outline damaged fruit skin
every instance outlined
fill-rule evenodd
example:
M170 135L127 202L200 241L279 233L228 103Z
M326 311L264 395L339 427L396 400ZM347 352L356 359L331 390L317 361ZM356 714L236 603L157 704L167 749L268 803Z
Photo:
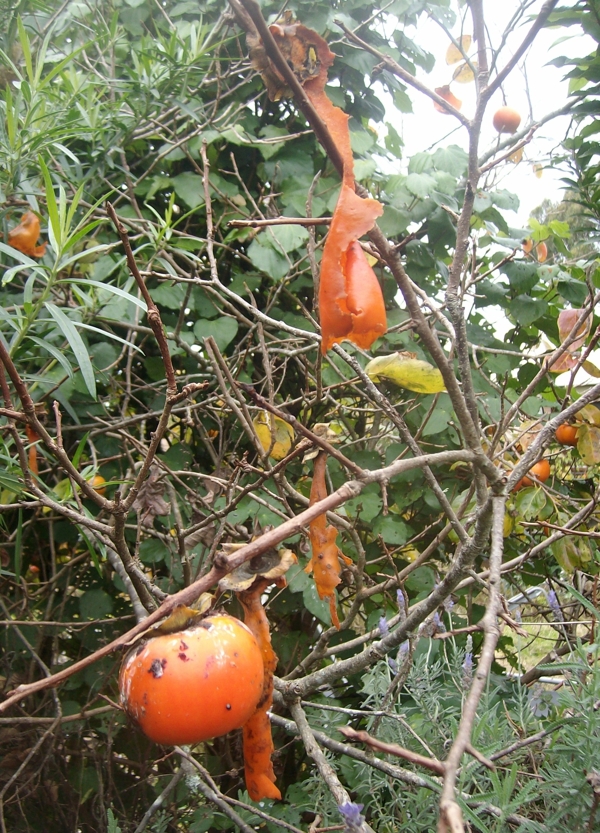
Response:
M120 701L125 712L152 741L167 745L195 744L242 727L254 712L263 692L264 667L260 647L250 630L239 620L224 614L216 614L200 620L192 626L174 633L155 636L135 646L124 658L119 677Z

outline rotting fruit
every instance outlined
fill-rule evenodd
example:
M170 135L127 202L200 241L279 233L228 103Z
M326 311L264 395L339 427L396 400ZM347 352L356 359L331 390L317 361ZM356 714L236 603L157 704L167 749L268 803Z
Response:
M521 116L517 111L507 106L503 106L496 111L493 117L493 127L500 133L515 133L518 128L521 121Z
M556 431L556 438L559 444L570 446L577 446L578 438L578 431L577 427L568 423L564 423L558 427Z
M153 636L132 648L123 661L119 678L120 702L127 714L152 741L167 745L195 744L242 727L255 711L263 690L264 669L262 655L257 641L247 626L234 617L224 614L215 614L196 621L190 626L175 633Z

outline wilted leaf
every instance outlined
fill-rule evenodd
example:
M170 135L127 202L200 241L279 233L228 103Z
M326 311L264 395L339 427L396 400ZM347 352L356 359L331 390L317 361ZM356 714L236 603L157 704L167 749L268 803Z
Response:
M474 70L477 71L477 65L475 62L471 62L471 66L466 62L456 68L453 74L453 80L459 83L469 83L475 80Z
M435 92L457 110L460 110L462 106L462 101L455 96L451 91L449 85L445 85L441 87L435 88ZM443 114L451 114L451 111L435 101L433 101L434 108L439 112Z
M418 393L431 394L445 391L445 387L441 373L437 368L425 361L416 358L415 354L408 352L398 352L390 355L377 357L369 362L365 367L365 371L374 382L384 380L389 381L399 386Z
M567 352L550 365L548 369L554 373L560 373L570 369L576 365L577 361L573 354L583 345L591 329L592 321L591 315L588 315L586 319L580 324L575 334L576 338L568 347ZM560 312L558 318L558 324L559 336L561 344L566 340L575 326L582 312L582 309L567 309Z
M457 40L461 48L460 48L452 42L449 46L446 53L446 62L449 66L463 60L465 54L470 48L472 41L471 35L463 35Z
M238 592L249 588L257 577L262 577L272 579L281 579L292 564L297 563L297 558L291 550L284 548L276 550L272 548L264 553L248 560L219 581L219 587L221 591L232 590ZM224 545L223 549L228 553L235 551L234 546L245 546L245 543L240 545Z
M544 166L539 163L534 163L532 167L533 171L535 175L538 179L542 178L543 174L543 167Z
M596 378L600 378L600 369L594 364L590 360L585 360L582 365L583 369L590 375Z
M600 428L595 425L584 424L579 427L578 434L577 448L584 463L588 465L593 465L600 462Z
M139 515L140 523L151 525L155 517L161 515L166 515L170 510L170 504L164 500L165 484L162 478L161 471L157 468L153 468L145 482L141 486L132 507Z
M509 161L510 161L516 165L522 161L524 153L524 147L521 147L508 156Z
M281 460L289 453L294 439L294 430L291 425L279 417L273 415L263 410L256 417L253 422L256 433L265 452L271 457L276 460Z
M582 312L582 309L569 309L560 311L558 318L558 326L561 343L570 335L571 331L576 324ZM573 351L579 348L585 341L591 329L592 320L590 315L580 325L575 334L577 337L569 346L569 350Z
M577 569L585 570L592 560L592 554L590 546L587 539L583 537L575 537L570 536L559 539L551 544L550 548L557 562L567 573L571 574Z
M578 423L586 423L600 427L600 409L594 405L590 404L585 406L576 414L575 418Z

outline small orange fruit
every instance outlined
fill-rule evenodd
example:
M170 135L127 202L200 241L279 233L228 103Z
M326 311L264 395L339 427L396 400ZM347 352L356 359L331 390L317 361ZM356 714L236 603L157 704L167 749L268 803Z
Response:
M509 107L504 106L497 110L493 117L493 127L500 133L515 133L518 128L521 121L521 116L517 111Z
M535 485L534 480L531 479L530 475L538 481L543 483L549 478L551 469L548 460L542 459L532 466L527 475L526 475L517 482L513 488L513 491L517 491L523 488Z
M556 440L562 445L577 446L578 438L578 430L575 426L568 423L564 423L558 427L556 431Z
M541 263L545 262L548 256L548 251L547 246L545 242L541 241L542 242L538 243L535 250L536 254L537 260Z
M101 496L105 495L106 491L106 481L104 477L100 474L96 474L88 480L89 485Z
M153 636L132 648L122 663L119 679L120 701L125 711L151 740L166 745L193 744L225 734L244 725L255 711L263 691L264 667L260 647L248 627L236 618L225 614L214 614L194 622L180 631Z

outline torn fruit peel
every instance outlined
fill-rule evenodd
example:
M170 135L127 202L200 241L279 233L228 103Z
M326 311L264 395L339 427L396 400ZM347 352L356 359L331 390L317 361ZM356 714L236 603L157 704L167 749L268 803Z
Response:
M335 589L341 580L340 576L341 570L340 557L348 564L353 562L339 550L336 541L338 533L336 528L327 524L326 514L322 513L309 524L309 536L312 552L312 557L304 571L313 572L316 588L320 599L328 599L332 622L339 631L340 625L336 605L336 598ZM319 452L315 460L309 503L310 507L327 497L327 488L325 479L327 460L327 452Z
M321 348L323 355L336 343L348 339L361 348L367 348L387 330L384 300L379 282L357 239L369 231L383 211L381 204L373 198L361 198L356 194L353 163L348 124L349 116L331 102L325 92L328 70L335 58L326 41L315 32L300 24L286 21L270 25L270 30L281 52L303 86L307 96L338 149L343 163L342 188L323 250L319 289L319 308L322 338ZM265 55L263 47L252 48L252 60L265 81L270 97L275 100L285 93L285 82Z
M278 659L272 647L267 616L261 600L262 595L273 580L269 578L257 577L250 588L236 593L244 611L244 621L258 642L262 656L264 668L263 690L256 709L242 728L246 788L250 797L255 801L266 799L281 799L281 794L277 786L272 760L274 750L269 713L272 706L273 694L273 676L277 666Z
M8 232L8 245L31 257L41 258L44 254L46 249L46 241L39 246L36 245L40 235L40 221L36 214L28 210L22 217L20 223Z

